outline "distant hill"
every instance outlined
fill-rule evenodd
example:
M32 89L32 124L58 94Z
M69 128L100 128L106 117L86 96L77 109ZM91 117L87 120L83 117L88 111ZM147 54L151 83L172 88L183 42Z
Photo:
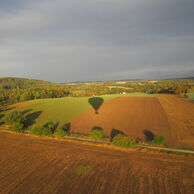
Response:
M3 77L5 78L0 78L0 89L19 89L32 88L36 88L55 86L60 85L58 84L57 84L45 81L32 79L23 78L7 77Z
M178 78L169 78L164 80L194 80L194 77L178 77L180 78L176 77Z
M194 77L187 77L183 78L178 78L181 79L185 79L194 80Z

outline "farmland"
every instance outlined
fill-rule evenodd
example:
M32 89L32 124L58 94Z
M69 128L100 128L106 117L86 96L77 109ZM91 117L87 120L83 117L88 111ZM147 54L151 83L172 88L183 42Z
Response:
M136 94L110 95L100 96L104 101L97 114L88 102L88 98L84 97L71 97L51 99L43 99L24 102L12 105L8 109L12 109L4 113L14 110L22 110L28 117L33 119L29 128L36 124L44 125L48 121L58 122L60 126L67 124L70 131L72 133L89 135L94 128L97 128L104 131L105 135L112 138L119 133L128 135L137 141L149 142L157 135L161 135L165 137L167 146L168 145L187 148L194 148L194 105L190 100L172 95L166 95L162 94L158 95L152 95L138 93Z
M194 100L194 93L188 93L187 95L190 99Z
M178 144L186 147L194 147L194 104L192 103L187 99L182 98L170 95L159 95L158 98L161 104L162 104L167 116L171 127L172 133Z
M150 194L158 193L191 194L194 186L194 162L193 157L187 157L135 151L120 151L112 148L83 144L78 142L64 141L59 141L48 139L5 133L0 132L0 153L1 157L0 164L0 189L1 193L86 193L131 193Z
M161 106L157 98L153 97L149 98L143 97L120 97L111 100L104 104L97 115L95 115L93 109L90 109L84 113L76 117L69 121L71 124L71 130L76 132L89 133L91 132L92 128L96 126L100 127L105 130L106 135L110 135L114 133L114 131L118 130L134 138L144 138L144 130L150 131L150 133L157 134L161 134L167 137L170 143L172 139L170 132L169 134L170 128L166 115Z
M194 105L192 100L182 97L185 95L165 94L125 93L99 96L91 95L84 97L70 96L54 98L46 98L56 90L60 95L61 89L45 90L40 91L47 94L44 99L39 99L24 101L12 104L2 104L0 112L1 121L0 142L0 153L1 157L0 164L0 193L81 193L79 194L92 193L135 193L150 194L154 193L191 194L194 187L194 157L189 155L178 156L176 150L172 151L174 154L161 153L158 151L151 151L151 146L155 145L155 149L163 147L173 147L177 148L190 149L194 148ZM23 124L21 134L5 132L5 128L13 130L14 123L10 123L5 118L10 115L9 113L17 113L21 119L19 124ZM118 144L124 140L134 142L134 147L130 145L126 148L118 148L125 146ZM157 145L154 144L154 137L162 137L166 142ZM97 143L96 136L91 135L98 130L98 134L103 132L102 138ZM122 138L120 142L114 143L115 137L119 134ZM48 124L51 120L56 127L51 131ZM60 128L67 127L63 131L63 136L60 137ZM35 129L39 129L41 133L31 133ZM82 139L82 142L71 139L73 138ZM144 82L139 85L145 87ZM58 129L58 136L54 135ZM46 129L51 133L45 133ZM86 142L88 137L90 143ZM163 148L168 152L171 150ZM39 135L39 137L33 135Z
M73 117L77 116L88 109L92 107L90 105L88 102L88 97L65 97L65 98L43 99L28 101L16 104L9 106L9 108L7 109L14 110L19 110L24 111L28 113L28 115L31 114L34 119L36 124L44 124L49 121L58 122L62 124L69 121ZM139 93L134 93L130 94L106 95L101 96L104 100L105 102L114 98L121 96L131 96L129 97L140 96L151 97L154 95ZM7 113L6 111L5 114Z

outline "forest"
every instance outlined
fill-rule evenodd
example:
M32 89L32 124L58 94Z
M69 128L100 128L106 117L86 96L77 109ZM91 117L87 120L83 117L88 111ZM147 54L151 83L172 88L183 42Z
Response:
M161 80L132 80L118 81L86 82L64 83L53 83L39 80L19 78L0 78L0 105L4 105L11 104L24 101L36 99L51 98L59 98L68 96L75 97L86 97L93 96L110 94L133 93L137 93L137 92L150 94L165 93L175 94L182 95L186 96L187 93L194 93L194 81L192 78L188 79Z

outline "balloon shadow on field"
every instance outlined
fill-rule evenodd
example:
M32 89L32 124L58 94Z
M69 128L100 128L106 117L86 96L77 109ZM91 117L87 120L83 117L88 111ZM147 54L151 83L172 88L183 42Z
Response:
M26 118L25 122L24 127L27 128L33 125L38 117L41 115L42 111L36 111L38 112L34 112L27 115L26 115L25 119Z
M102 105L104 103L104 99L101 97L92 97L88 99L88 103L92 106L95 111L95 114L99 114L98 109L99 111L99 109Z
M123 135L127 135L125 134L123 134L125 133L120 130L114 128L111 130L110 137L110 141L112 141L115 136L119 134Z
M149 142L153 140L155 136L155 134L149 130L148 131L147 129L143 131L145 137L145 141Z

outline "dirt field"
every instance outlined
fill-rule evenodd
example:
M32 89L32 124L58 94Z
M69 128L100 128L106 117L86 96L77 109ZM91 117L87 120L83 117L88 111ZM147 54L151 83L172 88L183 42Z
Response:
M168 144L174 142L169 123L166 114L157 98L153 97L148 98L144 97L119 97L121 98L116 98L109 101L105 103L99 110L99 114L95 114L93 108L80 115L70 120L71 130L74 132L87 133L91 133L91 131L94 127L98 127L103 129L108 136L118 132L118 130L134 138L148 139L153 135L162 135L166 137Z
M91 109L80 115L74 118L69 122L70 128L72 132L91 133L91 130L96 127L104 130L107 136L117 133L121 132L125 134L130 135L134 139L151 140L154 135L160 135L164 136L167 140L167 144L170 145L182 147L194 147L194 104L190 101L183 98L178 97L171 95L159 95L156 97L152 97L148 98L142 97L121 97L113 99L103 104L99 111L99 114L95 114L93 110Z
M165 111L169 121L173 134L174 137L179 145L187 147L194 147L194 104L190 100L178 97L171 95L157 95L158 98Z
M0 163L0 193L72 193L89 194L94 193L98 194L103 193L118 193L159 194L189 194L193 193L194 185L194 157L175 156L164 154L145 153L132 151L127 152L115 150L110 148L106 148L88 145L72 142L62 142L53 140L49 140L41 138L29 137L0 132L0 154L1 158Z

